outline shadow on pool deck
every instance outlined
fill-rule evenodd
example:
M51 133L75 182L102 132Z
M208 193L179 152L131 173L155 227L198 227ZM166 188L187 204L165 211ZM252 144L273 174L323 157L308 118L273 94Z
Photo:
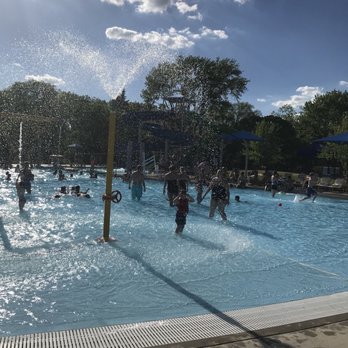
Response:
M261 348L275 348L279 347L282 348L286 343L286 347L299 348L343 348L347 347L348 327L348 320L343 319L348 317L346 313L344 316L331 317L331 323L329 319L323 324L324 319L320 319L312 321L312 326L301 328L301 324L295 324L287 326L287 330L280 332L270 329L265 332L266 337L264 338L264 342L260 342L257 338L243 337L237 337L229 343L211 345L207 340L207 345L201 345L200 348Z
M195 237L190 236L186 234L179 236L183 239L198 245L204 248L211 250L225 251L226 249L224 245L215 243Z
M182 294L188 298L192 300L200 306L205 309L212 314L218 317L226 322L239 328L247 333L261 344L261 347L268 347L272 346L282 348L289 348L293 347L285 343L281 343L277 340L275 340L261 336L254 332L250 330L245 326L231 317L222 312L218 309L197 295L187 290L179 284L175 282L161 273L157 271L136 252L128 250L120 246L115 243L110 243L109 245L123 253L127 257L134 260L143 266L145 270L164 282L178 292Z
M3 223L2 217L0 217L0 234L5 250L9 251L13 251L13 248L11 243L9 239Z

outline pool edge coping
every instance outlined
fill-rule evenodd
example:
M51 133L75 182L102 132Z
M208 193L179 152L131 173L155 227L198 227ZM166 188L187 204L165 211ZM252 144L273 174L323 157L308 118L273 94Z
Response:
M129 324L121 324L87 328L55 331L14 336L0 336L0 347L22 347L23 343L30 344L30 347L61 347L61 343L64 342L64 347L153 347L173 348L204 347L253 339L261 339L265 337L318 327L329 324L348 320L348 291L333 294L287 302L225 312L153 321L148 321ZM224 317L231 318L230 322Z

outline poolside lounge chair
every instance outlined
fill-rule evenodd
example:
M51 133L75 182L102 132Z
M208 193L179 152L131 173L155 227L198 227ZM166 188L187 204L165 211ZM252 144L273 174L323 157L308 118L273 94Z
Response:
M343 178L337 178L332 184L330 187L333 189L342 190L346 187L347 183L347 181Z
M315 185L318 189L328 189L332 188L333 180L331 178L327 177L322 177L318 180L320 181Z

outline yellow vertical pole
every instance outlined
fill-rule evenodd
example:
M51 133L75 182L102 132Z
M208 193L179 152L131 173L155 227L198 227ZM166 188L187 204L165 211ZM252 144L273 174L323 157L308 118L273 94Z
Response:
M110 112L109 121L108 149L107 156L107 166L106 181L106 185L104 205L104 217L103 238L104 242L108 242L110 238L109 234L110 224L111 202L112 189L113 169L114 152L115 140L115 134L116 116L115 112Z

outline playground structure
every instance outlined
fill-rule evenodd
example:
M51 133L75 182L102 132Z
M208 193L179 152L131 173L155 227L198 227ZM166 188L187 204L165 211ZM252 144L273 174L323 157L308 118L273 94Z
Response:
M191 146L192 140L188 135L183 132L170 129L166 127L166 121L172 121L177 119L178 115L173 111L133 112L126 115L127 119L137 123L138 136L136 141L128 140L127 146L126 165L126 169L129 173L132 167L132 158L134 157L138 158L138 161L146 171L158 171L162 162L166 165L169 163L169 158L170 148L174 146ZM154 146L146 142L144 138L145 133L149 134L156 139L155 149L152 153L156 152L160 159L156 157L155 153L147 157L145 153L149 153ZM138 150L138 156L133 156L136 154L135 145L137 142Z

